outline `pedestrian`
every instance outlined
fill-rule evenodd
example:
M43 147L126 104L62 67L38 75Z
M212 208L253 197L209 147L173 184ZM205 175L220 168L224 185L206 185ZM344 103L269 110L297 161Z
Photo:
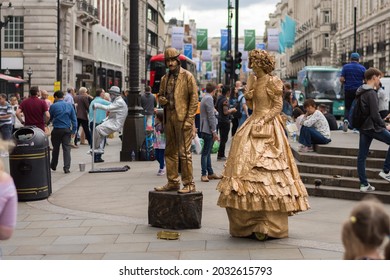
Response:
M238 127L239 119L241 116L241 112L238 110L236 110L231 116L231 124L232 122L231 130L231 134L232 138L234 136L236 132ZM230 92L228 100L229 100L229 109L234 108L236 108L237 102L238 92L235 87L231 87L233 88L230 88Z
M156 114L156 120L154 129L155 135L154 143L153 145L155 152L155 157L159 164L159 169L157 175L157 176L161 176L165 175L165 158L164 160L165 155L166 141L163 122L164 120L164 115L163 111L158 111Z
M359 130L359 149L357 163L357 167L360 183L360 191L363 192L374 191L375 187L371 186L367 179L366 172L366 159L368 155L370 146L373 139L386 143L389 147L384 164L383 169L379 174L380 177L390 182L390 173L389 175L390 167L390 125L386 125L386 124L379 114L378 99L378 95L375 89L379 87L380 79L382 76L382 72L375 68L369 68L364 75L367 84L362 85L357 91L357 102L360 102L361 115L364 116L364 121Z
M2 160L0 160L0 240L6 240L11 238L15 228L17 220L17 193L15 185L13 179L4 169L4 164ZM0 139L0 152L8 152L9 143ZM0 259L2 254L0 248Z
M328 110L328 106L324 104L319 104L318 106L318 110L324 115L329 125L330 130L336 130L340 129L338 127L337 121L334 115L329 112Z
M385 259L390 260L390 244L389 240L390 230L390 218L383 205L380 201L373 197L369 197L358 203L352 210L350 215L343 225L342 230L342 242L345 250L344 255L344 260L384 260L383 255L381 252L381 247L386 239L385 255Z
M45 124L50 120L50 115L48 110L48 106L46 102L38 97L38 94L40 91L38 87L31 87L29 93L30 93L30 97L22 101L17 110L16 115L19 120L23 125L28 126L35 126L39 128L43 131L45 131ZM24 122L22 116L22 112L24 116Z
M126 104L128 105L128 98L129 90L123 90L121 96L122 94L122 97Z
M12 133L13 133L18 129L24 126L22 124L16 116L16 112L19 107L19 103L17 98L16 96L12 96L10 99L10 103L12 111L12 126L13 124ZM21 116L23 121L24 121L24 117L22 113Z
M220 137L220 143L219 148L217 154L217 160L224 161L226 160L225 151L231 124L232 114L238 111L235 107L229 108L229 100L227 99L229 91L230 91L228 86L222 86L221 90L221 94L218 98L216 106L218 113L218 130Z
M113 86L109 89L109 93L111 96L112 103L108 105L104 105L100 103L95 102L92 108L96 110L101 109L109 113L106 120L95 128L94 135L94 146L95 154L103 154L104 150L105 140L107 136L113 133L121 131L127 116L128 111L128 107L121 95L120 87Z
M306 112L305 116L302 118L299 139L299 143L301 144L299 148L299 152L313 152L313 144L327 144L331 141L331 137L330 130L328 122L325 117L320 111L316 109L316 102L312 99L306 99L303 105Z
M292 112L294 107L293 104L293 95L291 90L286 90L286 88L283 92L283 104L282 113L283 113L287 116L291 117L292 116Z
M41 99L45 101L47 104L47 105L49 109L52 104L52 102L48 99L49 95L47 91L43 89L40 90L41 95Z
M238 94L237 101L239 104L239 111L241 112L241 116L239 119L238 124L238 128L244 123L249 116L248 107L246 103L246 101L243 90L242 83L241 81L237 81L236 83L236 87Z
M6 94L2 93L0 95L0 135L3 140L10 140L12 136L12 131L13 127L12 122L12 116L13 114L11 105L7 102L7 98Z
M349 112L351 108L353 101L356 96L356 90L363 84L364 80L365 67L359 64L360 54L355 52L351 54L350 59L350 63L348 63L343 66L340 78L340 82L344 85L344 91L345 99L344 101L345 105L344 118L343 129L345 132L350 128L349 124L352 120L348 120Z
M87 88L83 87L81 87L78 92L78 95L75 96L74 101L76 108L77 123L77 127L76 132L78 132L81 125L85 134L85 138L87 139L89 145L92 145L91 136L91 134L89 128L88 114L89 112L90 99L87 92ZM73 143L77 146L78 140L76 136Z
M153 130L154 112L155 107L157 106L157 102L155 97L151 92L151 87L146 85L144 94L141 95L141 105L143 109L144 121L145 125L145 129L149 131Z
M274 57L264 50L252 50L249 54L249 68L253 68L253 73L249 76L245 96L248 106L254 110L249 118L237 131L232 141L230 152L224 167L223 176L216 189L220 192L217 204L221 207L225 208L229 219L230 235L237 237L244 237L253 236L260 240L264 240L269 237L278 238L288 238L288 216L292 213L308 210L309 206L307 191L301 179L285 133L280 114L282 110L282 81L276 76L272 75L275 65Z
M68 90L67 91L64 97L64 101L67 103L69 103L74 106L74 97L73 97L75 92L74 88L70 87L66 89Z
M200 127L201 137L204 142L203 149L201 155L201 182L208 182L213 179L221 179L223 176L214 173L212 166L211 157L211 153L214 142L219 140L217 132L216 117L215 119L213 96L215 92L215 85L211 83L207 83L206 88L206 93L201 101L200 108ZM228 129L227 135L229 131ZM229 127L230 129L230 122ZM227 99L226 102L227 105Z
M62 145L63 155L63 170L65 174L70 173L71 159L71 148L70 143L71 137L75 135L77 127L77 121L76 114L74 108L71 104L64 101L64 93L61 91L55 91L54 96L55 102L51 105L50 110L51 120L53 125L53 129L51 135L51 141L53 146L51 163L50 165L52 170L55 171L57 167L58 162L60 145Z
M380 82L379 87L377 90L378 94L378 98L379 112L382 119L384 119L388 116L389 112L389 95L384 89L382 83L381 84Z
M92 139L94 132L94 128L98 125L102 124L106 117L106 111L101 109L96 109L95 127L93 125L94 119L94 115L93 104L98 103L107 106L111 104L112 103L104 98L105 94L105 93L104 89L100 88L99 87L96 91L96 96L92 101L89 107L89 113L88 117L89 121L89 126L91 133L91 139ZM96 152L94 159L95 164L96 163L100 163L105 161L102 158L102 154L97 154ZM92 143L90 143L90 147L92 150Z
M157 191L177 191L180 193L188 193L196 191L195 184L193 178L192 155L191 148L192 140L194 136L193 132L195 126L194 121L198 103L198 95L195 77L188 71L181 67L179 57L180 53L174 48L167 48L164 53L165 59L165 63L170 71L162 77L158 97L160 105L164 107L165 121L164 125L166 137L166 148L165 153L166 171L168 183L163 186L154 188ZM181 168L181 178L184 186L180 191L179 164L179 160Z

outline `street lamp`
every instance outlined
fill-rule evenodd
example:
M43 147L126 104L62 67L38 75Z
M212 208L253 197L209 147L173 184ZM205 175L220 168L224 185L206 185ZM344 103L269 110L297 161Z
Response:
M354 32L353 37L354 35L353 39L354 47L353 51L356 52L357 50L357 43L356 45L357 37L357 30L356 32L357 24L357 0L354 0Z
M31 88L31 77L33 73L33 71L30 66L27 71L28 79L28 85L30 91Z
M8 16L6 20L4 22L2 21L1 20L2 19L1 12L3 4L4 3L0 3L0 71L1 73L2 68L1 59L2 61L2 56L1 51L2 53L1 30L2 30L4 26L5 28L10 20L11 22L13 15L14 7L13 7L11 2L9 2L8 5L7 10Z

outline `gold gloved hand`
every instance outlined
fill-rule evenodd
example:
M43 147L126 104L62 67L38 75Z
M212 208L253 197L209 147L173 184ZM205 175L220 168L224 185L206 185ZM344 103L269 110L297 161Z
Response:
M158 97L159 103L162 107L163 106L167 104L168 102L167 98L164 96L160 96Z

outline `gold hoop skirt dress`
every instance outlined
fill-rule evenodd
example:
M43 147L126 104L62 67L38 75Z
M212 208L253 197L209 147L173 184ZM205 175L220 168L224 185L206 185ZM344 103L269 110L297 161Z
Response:
M285 133L280 114L282 109L282 81L277 77L266 75L258 79L253 76L248 80L248 91L253 96L248 96L247 103L250 107L253 106L253 113L239 129L234 136L229 154L223 173L223 177L216 188L220 193L217 205L226 208L230 226L230 235L237 237L249 236L253 233L261 233L273 238L283 238L288 237L288 215L309 209L308 196L306 189L301 179ZM263 120L267 124L271 124L271 137L267 138L252 137L251 129L259 120Z

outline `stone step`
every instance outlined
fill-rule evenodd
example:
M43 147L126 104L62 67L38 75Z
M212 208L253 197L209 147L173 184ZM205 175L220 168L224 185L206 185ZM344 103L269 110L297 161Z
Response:
M360 183L358 178L350 177L339 177L328 175L324 175L305 173L300 173L301 178L304 184L314 185L316 181L321 180L321 186L336 187L352 189L359 190ZM369 179L370 184L376 188L376 190L380 191L389 192L390 196L390 183L383 179Z
M384 203L390 204L390 192L379 191L375 190L374 192L360 192L360 190L356 188L354 189L338 187L325 186L321 186L318 188L313 185L307 184L306 188L310 196L324 197L341 199L352 200L359 200L363 199L366 195L372 195ZM310 203L310 197L309 200Z
M299 152L297 148L291 148L295 159L300 162L316 164L329 165L333 165L350 166L357 167L357 156L345 156L326 154L320 154L316 152L307 152L305 153ZM375 168L379 169L383 168L384 158L374 158L368 157L366 161L366 168Z
M308 173L324 175L338 176L347 177L353 177L357 178L358 176L357 170L356 166L347 166L335 165L317 164L307 163L296 161L300 173ZM368 178L380 179L379 172L383 169L371 168L366 168L366 174Z
M325 154L344 156L348 156L357 157L359 151L358 147L353 147L346 149L343 147L334 147L326 145L315 145L315 150L317 153L327 155ZM385 150L370 149L369 152L369 157L374 158L380 158L384 159L386 156L387 151Z

